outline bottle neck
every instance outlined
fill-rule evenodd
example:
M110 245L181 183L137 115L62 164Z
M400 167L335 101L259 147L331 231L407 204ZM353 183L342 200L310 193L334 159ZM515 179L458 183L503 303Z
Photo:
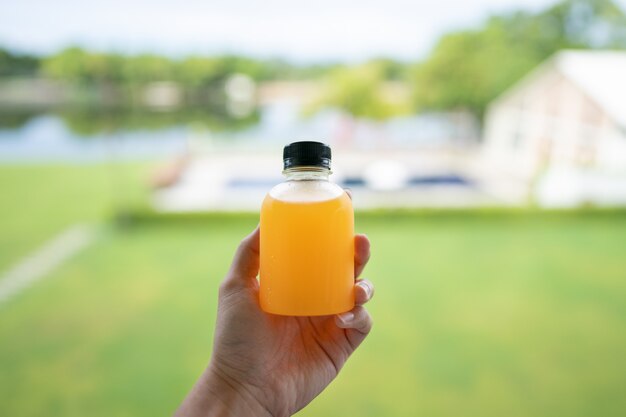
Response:
M303 166L305 167L294 167L283 170L283 175L285 175L287 181L310 181L314 180L319 181L329 181L329 176L332 172L328 169L319 167Z

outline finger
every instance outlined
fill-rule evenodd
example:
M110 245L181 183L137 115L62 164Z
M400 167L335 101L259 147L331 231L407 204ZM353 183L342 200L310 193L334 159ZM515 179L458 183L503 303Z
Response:
M336 316L336 323L339 328L350 329L366 334L371 330L372 324L372 320L369 314L365 308L361 306L357 306L348 312L340 314Z
M355 349L362 342L372 329L373 321L371 317L365 308L361 306L357 306L349 312L343 313L336 316L335 321L338 327L346 329L346 335L353 349Z
M366 303L371 300L374 294L374 287L372 283L368 280L358 280L355 285L355 301L356 305L362 305Z
M355 278L357 278L362 272L370 257L370 244L369 240L366 235L362 234L357 234L354 239L355 249Z
M248 285L257 276L259 268L259 241L260 233L258 225L254 231L242 240L236 252L228 274L224 282L226 285Z

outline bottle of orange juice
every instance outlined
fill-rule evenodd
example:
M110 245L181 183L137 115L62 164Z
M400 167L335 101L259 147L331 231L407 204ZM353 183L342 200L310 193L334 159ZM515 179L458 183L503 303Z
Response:
M293 316L314 316L335 314L345 312L354 307L354 219L351 199L341 187L329 181L331 157L331 150L328 145L318 142L305 141L292 143L284 147L283 156L286 181L274 187L267 195L262 206L260 222L260 303L263 310L269 313Z

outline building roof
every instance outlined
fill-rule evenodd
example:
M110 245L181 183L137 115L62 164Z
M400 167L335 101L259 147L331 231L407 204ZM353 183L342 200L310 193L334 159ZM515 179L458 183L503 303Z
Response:
M626 51L579 51L567 50L557 53L553 59L553 63L560 72L571 81L577 85L611 117L620 125L626 127Z
M564 50L557 53L535 69L493 101L490 106L495 105L514 96L525 89L537 79L550 71L556 71L576 85L608 115L616 123L620 126L626 128L626 51L592 50Z

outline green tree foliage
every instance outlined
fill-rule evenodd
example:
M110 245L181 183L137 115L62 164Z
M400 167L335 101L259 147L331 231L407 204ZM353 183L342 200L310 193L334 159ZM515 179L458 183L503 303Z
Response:
M0 48L0 77L7 76L31 76L37 73L39 65L39 60L35 57L28 55L15 54L5 49Z
M175 80L177 73L176 65L172 61L165 57L151 54L142 54L137 56L123 57L123 81L129 83L137 83L141 84L158 81L171 80Z
M158 131L176 125L193 125L197 128L208 128L213 132L227 130L231 132L249 127L258 122L259 118L258 112L254 112L242 118L229 117L209 111L203 108L185 108L167 112L156 112L140 108L128 109L110 108L106 109L85 107L62 110L57 114L74 134L85 137L91 136L105 132L109 133L123 131ZM0 127L3 120L0 112Z
M409 66L407 63L396 60L389 58L383 57L371 59L368 64L373 65L378 67L381 74L384 79L390 81L398 81L403 82L407 80L409 74L408 73Z
M245 74L257 81L276 79L295 79L322 73L331 66L295 66L281 60L260 60L236 55L209 56L192 56L176 60L153 54L126 55L90 52L78 47L70 47L44 59L42 66L43 73L52 78L70 82L87 83L100 83L104 82L142 84L158 81L173 81L190 88L209 87L222 83L226 78L235 73Z
M325 79L325 89L319 98L306 109L306 113L312 113L326 107L332 107L339 108L354 116L380 120L395 115L406 113L409 109L409 103L389 97L385 92L385 83L389 81L398 81L404 73L400 64L384 59L376 59L360 65L349 67L339 67L331 71Z
M118 54L104 53L94 53L85 51L77 47L72 47L63 50L56 54L43 59L42 66L42 73L53 78L65 81L84 83L109 82L122 82L125 78L124 57Z
M626 49L626 16L611 0L568 0L537 14L518 12L492 17L480 29L451 33L441 38L427 60L416 66L414 72L415 102L417 109L440 109L465 108L482 117L487 104L545 59L557 51L566 48L615 48Z

